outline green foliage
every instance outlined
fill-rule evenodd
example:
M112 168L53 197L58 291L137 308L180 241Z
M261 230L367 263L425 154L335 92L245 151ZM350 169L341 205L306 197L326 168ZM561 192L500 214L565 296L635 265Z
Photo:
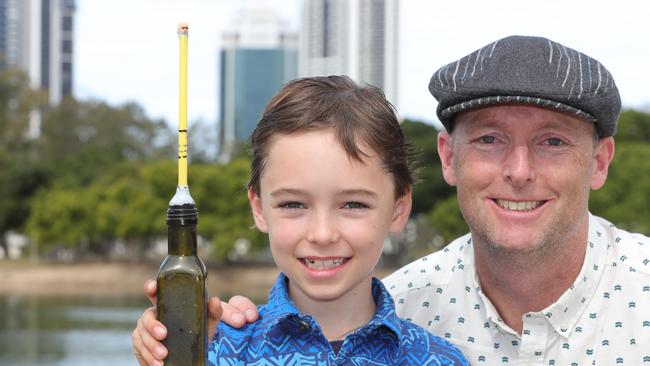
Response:
M413 207L412 212L414 216L421 213L428 213L439 202L452 195L455 195L455 190L445 182L442 176L441 164L437 152L437 137L438 131L432 126L428 124L415 121L405 120L401 125L406 141L414 148L416 155L416 171L420 181L414 188L413 193Z
M235 240L242 238L248 239L251 243L251 250L262 249L265 243L264 236L258 230L253 228L253 220L247 197L246 185L250 174L249 169L250 163L248 159L241 158L224 165L191 165L189 174L191 178L190 187L191 193L197 204L199 211L199 233L210 241L212 245L214 259L225 260L228 254L232 250Z
M30 89L26 75L10 70L0 72L0 236L10 229L25 232L44 252L54 247L68 247L80 252L104 254L118 240L142 254L157 239L164 239L166 235L165 217L168 203L176 188L175 133L160 120L150 120L138 105L130 104L114 107L100 101L81 101L66 99L56 107L49 107L44 93ZM245 237L252 245L252 250L266 248L266 237L254 228L246 193L249 170L248 145L241 144L232 163L217 165L210 162L209 146L215 143L208 126L197 123L192 130L191 160L189 175L191 192L199 209L199 234L211 244L212 259L225 261L236 240ZM617 150L606 187L592 194L590 209L596 214L606 217L619 226L634 231L650 234L650 114L626 109L621 115L617 138ZM458 209L455 189L444 182L436 149L437 131L432 125L406 120L402 125L406 139L418 153L417 164L420 183L414 187L413 215L426 215L433 228L449 241L469 231ZM42 135L35 139L26 137L31 113L37 110L42 112Z
M622 112L619 119L616 136L615 137L617 143L630 142L643 142L650 143L650 113L647 113L630 109L627 109Z
M46 105L46 96L44 93L35 91L29 88L29 81L27 75L21 71L12 69L0 71L0 151L12 155L24 153L31 143L26 138L30 121L30 112Z
M460 211L456 195L448 197L442 201L438 202L435 207L433 207L429 215L430 223L444 239L446 243L450 242L460 236L469 232L469 229Z
M590 212L605 218L621 228L634 232L650 235L650 143L629 142L617 144L615 156L609 171L607 182L603 188L592 193L590 199Z

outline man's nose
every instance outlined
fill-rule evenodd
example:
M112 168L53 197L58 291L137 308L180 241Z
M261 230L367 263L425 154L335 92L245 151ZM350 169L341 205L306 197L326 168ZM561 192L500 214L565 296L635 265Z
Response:
M535 168L530 148L527 146L516 146L507 153L504 159L504 164L502 173L505 180L516 186L522 186L534 180L535 178Z
M315 212L309 224L310 226L308 231L307 240L315 244L325 245L337 242L340 236L336 217L328 212Z

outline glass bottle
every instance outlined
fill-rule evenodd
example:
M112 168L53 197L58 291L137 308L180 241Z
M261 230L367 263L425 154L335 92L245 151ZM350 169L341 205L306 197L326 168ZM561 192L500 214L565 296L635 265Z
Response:
M197 232L198 212L194 204L184 204L180 205L170 205L167 214L168 238L168 254L161 264L157 278L157 312L158 318L167 328L167 338L162 342L168 351L168 355L164 362L165 366L205 366L207 362L207 299L206 280L207 274L206 267L197 254Z

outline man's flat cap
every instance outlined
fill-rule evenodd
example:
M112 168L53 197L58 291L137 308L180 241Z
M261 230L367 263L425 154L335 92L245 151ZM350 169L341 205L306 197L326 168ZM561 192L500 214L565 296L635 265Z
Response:
M574 115L594 122L598 132L601 137L614 135L621 106L620 95L610 72L596 60L582 53L545 38L525 36L510 36L487 45L464 57L441 68L434 73L429 84L430 93L438 100L437 115L447 130L450 130L453 119L457 113L484 106L499 104L529 104L543 107Z

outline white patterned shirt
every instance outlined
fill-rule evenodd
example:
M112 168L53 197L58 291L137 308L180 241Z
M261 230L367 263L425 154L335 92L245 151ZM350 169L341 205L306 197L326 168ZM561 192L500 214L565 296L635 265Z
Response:
M493 305L481 290L474 266L474 253L469 233L454 241L442 250L412 262L389 276L383 281L395 300L398 314L457 345L472 365L555 365L559 366L614 365L650 365L650 238L618 229L605 220L590 214L588 245L582 269L572 286L553 304L542 311L528 313L523 316L522 335L518 334L502 321Z

